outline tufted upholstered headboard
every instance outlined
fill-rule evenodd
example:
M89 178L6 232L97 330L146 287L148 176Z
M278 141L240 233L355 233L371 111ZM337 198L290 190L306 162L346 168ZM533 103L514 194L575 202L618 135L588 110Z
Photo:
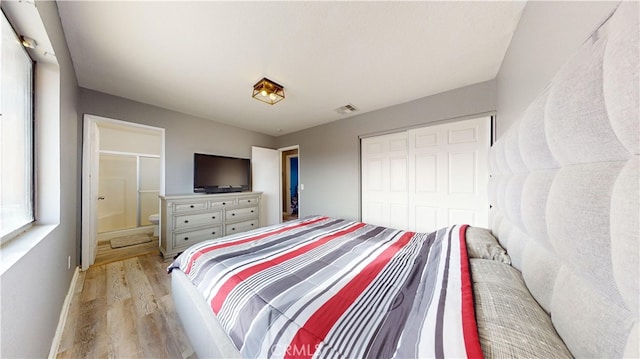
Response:
M528 108L523 115L492 148L490 158L491 178L489 192L492 208L491 230L511 256L514 266L522 271L527 286L540 305L550 314L557 331L576 357L639 357L639 278L640 154L639 97L639 45L638 2L623 2L614 13L561 69L548 86Z

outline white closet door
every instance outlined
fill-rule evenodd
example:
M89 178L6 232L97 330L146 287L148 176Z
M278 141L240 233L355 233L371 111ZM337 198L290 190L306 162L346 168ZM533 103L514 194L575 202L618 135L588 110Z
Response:
M409 153L409 205L411 209L409 217L409 230L428 232L457 223L488 227L488 153L490 145L490 118L486 117L415 129L408 131Z
M490 117L485 117L409 130L399 133L361 139L362 191L362 221L384 226L422 232L429 232L457 223L488 227L488 153L490 145Z
M407 177L408 173L407 164L407 132L392 134L362 139L361 144L362 166L362 221L378 225L395 228L407 228L408 222L408 186Z

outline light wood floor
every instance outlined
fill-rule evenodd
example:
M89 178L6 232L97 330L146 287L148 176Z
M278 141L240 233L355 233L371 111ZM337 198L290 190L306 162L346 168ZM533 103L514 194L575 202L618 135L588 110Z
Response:
M80 274L74 290L71 305L56 358L197 358L190 345L178 320L170 292L170 277L166 272L167 263L157 254L153 253L100 265L95 265Z

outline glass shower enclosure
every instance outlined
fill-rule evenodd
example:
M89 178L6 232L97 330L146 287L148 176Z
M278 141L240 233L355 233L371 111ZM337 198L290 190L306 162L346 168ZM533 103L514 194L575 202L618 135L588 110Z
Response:
M98 233L103 233L152 225L148 219L150 215L158 213L159 205L158 199L160 184L160 156L130 153L120 153L113 151L101 151L99 158L99 174Z

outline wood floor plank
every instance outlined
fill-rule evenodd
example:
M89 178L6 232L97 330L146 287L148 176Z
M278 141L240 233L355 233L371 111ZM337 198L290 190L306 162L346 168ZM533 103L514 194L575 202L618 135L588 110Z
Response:
M95 266L92 271L88 271L84 280L84 284L81 291L81 296L82 302L87 302L95 299L104 295L106 288L106 279L105 272L106 268L103 266Z
M152 256L142 256L138 257L140 265L145 272L157 299L171 293L170 278L166 270L168 265L165 263Z
M165 318L165 322L170 333L182 333L183 329L181 324L178 319L173 300L171 295L167 295L159 300ZM181 354L181 358L188 358L195 357L194 351L185 335L177 335L173 337L177 345L177 349Z
M177 318L170 291L170 278L166 273L166 264L157 253L153 253L103 265L93 266L79 276L74 290L69 312L56 358L184 358L195 359L196 355L191 347Z
M107 304L110 306L126 299L131 298L131 294L128 283L125 277L125 269L122 261L117 261L106 265L106 282L107 288L106 292L107 298Z
M74 351L80 358L98 358L107 357L108 345L108 340L103 334L107 331L106 299L103 297L93 299L89 301L84 301L81 305L78 321L75 330Z
M110 358L143 358L143 350L140 344L140 339L136 327L136 322L134 306L134 298L128 298L122 301L114 303L108 310L108 321L109 325L107 331L109 340L108 353Z
M138 257L124 260L125 275L127 282L130 283L129 288L131 295L134 300L134 306L136 309L136 314L139 316L150 314L158 308L157 304L155 300L154 294L148 279L141 267L138 258Z

